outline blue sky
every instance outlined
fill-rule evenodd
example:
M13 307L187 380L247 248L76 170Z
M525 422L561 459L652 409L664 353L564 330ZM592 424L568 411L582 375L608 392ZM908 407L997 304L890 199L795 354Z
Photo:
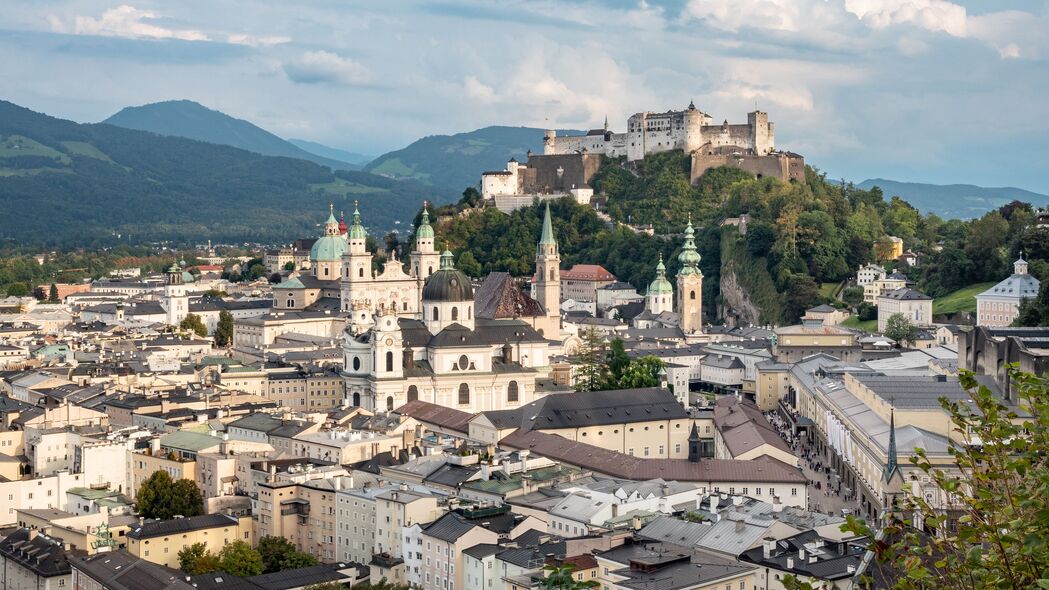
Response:
M607 115L614 130L622 130L631 112L683 108L691 100L717 120L741 121L756 104L777 124L777 147L797 151L832 177L859 181L872 176L922 182L1017 186L1049 194L1049 1L847 0L624 0L415 2L410 0L352 1L185 0L61 1L0 0L0 97L43 112L83 122L99 121L125 106L185 97L256 123L284 137L297 137L375 155L428 135L464 131L493 124L586 128L599 125Z

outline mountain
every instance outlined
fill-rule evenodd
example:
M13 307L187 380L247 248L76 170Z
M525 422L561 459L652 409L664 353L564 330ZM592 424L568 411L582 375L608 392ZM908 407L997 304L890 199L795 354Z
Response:
M110 125L170 136L183 137L216 144L231 146L264 155L289 157L302 159L335 169L358 170L360 166L349 162L321 155L293 144L245 120L238 119L190 100L174 100L133 107L127 107L102 122Z
M333 170L302 159L266 156L228 146L122 128L106 124L81 124L49 116L0 100L0 212L0 245L104 245L131 233L136 243L170 240L180 243L199 241L276 243L319 234L317 226L327 217L329 201L339 210L352 211L353 201L360 198L363 218L373 235L410 225L424 198L449 203L453 196L413 181L400 181L359 171Z
M322 144L306 140L288 138L288 142L302 149L315 155L352 164L358 166L363 166L370 162L374 157L327 146Z
M488 170L502 170L511 156L524 161L528 151L541 153L544 130L536 128L499 126L491 126L469 132L452 135L438 135L422 138L403 148L380 156L365 166L365 171L395 178L410 178L436 186L460 190L479 183L481 173ZM558 134L578 134L582 132L571 130L558 130Z
M1013 187L1001 187L993 188L964 184L940 185L897 181L879 178L866 180L856 185L860 188L868 190L876 186L882 190L886 197L899 196L924 213L935 213L944 218L960 218L965 219L979 217L988 211L998 208L1014 200L1026 202L1036 206L1045 206L1049 201L1049 196Z

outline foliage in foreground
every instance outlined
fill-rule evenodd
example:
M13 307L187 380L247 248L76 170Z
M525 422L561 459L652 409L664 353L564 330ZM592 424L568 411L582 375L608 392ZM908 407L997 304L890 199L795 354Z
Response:
M660 373L665 364L655 356L646 356L632 359L627 354L622 340L618 338L609 342L595 330L585 330L581 335L583 343L579 353L579 367L577 371L575 386L577 391L589 391L654 387L660 385Z

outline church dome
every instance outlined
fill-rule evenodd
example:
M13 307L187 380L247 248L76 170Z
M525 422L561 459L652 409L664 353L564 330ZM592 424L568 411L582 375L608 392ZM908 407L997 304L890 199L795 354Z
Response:
M432 274L426 282L422 294L423 301L447 302L473 301L474 297L472 285L468 276L461 271L454 268L453 255L447 250L441 256L440 269Z
M339 261L347 248L346 240L340 236L325 236L318 239L311 248L310 259L315 262L320 261Z
M648 294L670 294L673 292L673 288L670 282L666 279L665 272L665 266L662 259L662 255L660 255L660 259L657 268L657 276L650 284L648 288Z
M182 271L182 278L184 283L191 283L195 281L195 276L191 273L187 271Z
M427 238L434 239L434 231L429 222L429 216L426 207L425 202L420 223L416 231L416 239Z

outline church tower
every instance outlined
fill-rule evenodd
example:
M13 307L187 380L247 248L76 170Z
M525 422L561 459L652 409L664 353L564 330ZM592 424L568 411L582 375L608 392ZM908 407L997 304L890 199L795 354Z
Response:
M375 328L372 332L372 357L374 364L373 374L376 379L403 378L403 342L396 309L383 307L379 310L375 317Z
M542 228L541 237L537 247L535 297L542 306L547 318L560 318L560 258L558 252L558 245L553 233L549 203L547 203Z
M354 287L370 281L372 277L372 254L367 250L366 243L368 235L366 230L362 224L358 204L355 200L355 206L352 218L352 223L348 228L346 237L348 244L346 251L342 258L341 295L341 302L343 311L350 311L355 299ZM335 232L339 231L336 224Z
M673 287L666 277L666 270L663 260L661 253L656 269L656 278L650 283L646 296L646 308L652 315L658 315L666 311L672 311L673 305Z
M690 217L685 232L685 238L683 248L677 259L681 265L677 275L677 309L680 316L680 327L686 335L700 332L702 328L702 288L703 276L699 268L700 256L696 249L694 238L695 234Z
M439 269L440 261L440 255L435 249L435 233L430 223L428 211L428 205L425 201L420 223L416 230L415 239L415 249L410 253L411 273L417 280L421 289L426 280Z
M166 283L164 291L166 314L166 324L177 326L188 315L188 297L185 289L182 270L177 263L173 263L166 272Z

